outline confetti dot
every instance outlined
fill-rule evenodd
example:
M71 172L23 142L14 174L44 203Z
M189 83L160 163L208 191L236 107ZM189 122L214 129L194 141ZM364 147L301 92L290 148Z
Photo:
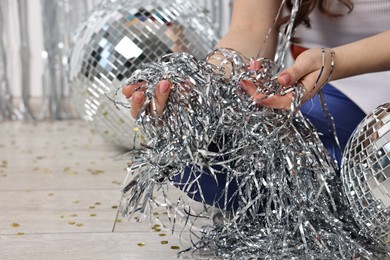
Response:
M79 200L76 200L71 202L74 204L78 204L79 202Z
M79 215L76 214L72 214L69 216L73 217L77 217Z
M101 205L101 202L96 202L95 205Z
M145 244L141 242L141 243L136 244L141 247L145 246Z
M168 244L168 241L164 240L160 242L160 243L164 245L164 244Z
M102 170L92 170L91 173L93 175L97 175L102 174L105 172Z
M73 221L69 221L68 224L71 225L75 225L77 223Z
M94 206L90 206L89 209L95 209L97 207Z
M91 216L89 217L96 217L97 215L93 213L89 215Z
M163 237L167 235L164 233L159 234L160 237Z
M113 205L112 207L113 209L117 209L119 207L117 205Z
M180 249L180 247L178 246L171 246L171 249L176 250Z
M77 223L76 226L78 227L82 227L84 225L81 223Z
M21 235L25 235L25 233L23 232L19 232L15 235L23 236Z
M12 223L11 226L15 228L21 227L20 226L20 224L16 223Z
M121 219L117 219L116 222L119 223L123 221Z

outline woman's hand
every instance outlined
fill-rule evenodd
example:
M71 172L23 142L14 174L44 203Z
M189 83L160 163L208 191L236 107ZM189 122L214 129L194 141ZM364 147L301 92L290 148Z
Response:
M301 103L303 103L310 99L329 81L334 65L334 53L329 49L316 48L314 49L310 49L299 55L294 64L280 73L277 80L280 85L284 87L288 87L295 84L299 84L304 87L305 93ZM256 91L256 87L252 82L246 81L242 81L241 86L254 100L261 105L277 109L290 109L291 102L293 97L292 92L285 95L277 95L267 98L264 97L267 96ZM260 68L258 62L252 62L250 66L250 70L257 70Z
M281 85L286 87L295 84L299 84L305 88L305 94L301 103L303 103L315 96L317 93L325 84L331 80L331 76L335 65L335 54L332 49L318 48L314 48L305 51L299 55L293 65L287 68L279 74L278 81Z
M146 89L143 87L144 83L139 83L125 86L122 90L122 92L126 97L130 99L131 103L131 107L130 111L133 118L137 118L144 103L146 98L144 93ZM171 83L167 80L161 80L156 88L155 99L156 108L155 109L158 115L162 115L163 111L164 111L165 105L168 99L171 88Z

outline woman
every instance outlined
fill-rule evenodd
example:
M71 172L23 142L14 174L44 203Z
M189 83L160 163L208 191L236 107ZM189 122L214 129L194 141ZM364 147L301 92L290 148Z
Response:
M346 0L302 0L301 7L297 15L295 37L292 47L293 53L296 59L294 63L279 74L278 81L282 86L289 86L297 82L301 83L306 90L303 100L306 104L302 108L303 114L308 117L317 128L321 138L330 153L340 164L341 158L341 153L354 129L367 113L383 102L390 100L390 72L381 75L375 74L361 81L353 79L355 84L345 87L347 82L339 81L333 86L327 83L331 73L331 81L368 73L390 70L390 0L356 0L352 1ZM278 28L282 22L288 20L284 17L279 18L278 22L274 23L282 1L278 0L235 0L231 24L229 31L218 43L216 47L234 49L249 58L258 56L273 59L275 54L278 37ZM316 94L322 88L331 114L333 115L341 148L341 152L329 128ZM131 99L132 104L131 111L132 116L136 117L145 99L142 91L133 92L137 85L130 85L123 89L124 95ZM156 90L156 113L162 113L170 91L170 83L162 80ZM220 207L232 207L213 202L213 198L220 195L224 186L218 188L214 180L204 175L204 184L211 187L202 189L212 192L206 195L206 203L215 204ZM291 94L283 96L275 96L259 102L263 105L279 109L288 109L291 101ZM242 88L251 96L256 99L262 96L250 82L242 82ZM371 104L356 104L353 100L372 100ZM250 63L250 69L257 69L257 63ZM266 42L264 41L271 25L273 27L269 34ZM369 96L363 93L368 89L373 93ZM350 99L343 92L353 95ZM287 1L287 7L291 5L293 1ZM196 193L192 196L198 200ZM359 87L356 83L364 83ZM208 62L213 62L212 57ZM223 179L218 181L223 184Z

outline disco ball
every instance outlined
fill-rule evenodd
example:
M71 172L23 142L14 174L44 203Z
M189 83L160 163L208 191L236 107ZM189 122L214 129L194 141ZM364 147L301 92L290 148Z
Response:
M120 85L143 63L154 61L160 56L174 52L187 52L200 59L204 58L213 48L218 38L210 20L198 6L187 0L165 0L157 1L145 0L133 1L123 0L119 1L107 0L94 11L85 22L78 27L74 35L73 45L70 57L69 77L72 100L81 118L89 122L91 126L108 140L126 148L134 149L139 147L139 143L143 136L138 131L134 131L135 127L129 112L116 109L112 101L105 94L113 91Z
M371 238L378 243L383 246L386 251L390 251L390 101L378 107L369 115L365 117L355 130L347 145L343 156L341 174L343 185L343 189L346 195L352 211L355 220L361 229L361 233Z

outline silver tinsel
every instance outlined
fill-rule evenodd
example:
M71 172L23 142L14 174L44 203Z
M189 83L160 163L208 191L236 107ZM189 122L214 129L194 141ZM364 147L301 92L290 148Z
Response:
M274 78L275 65L271 60L260 59L263 69L259 72L246 71L245 62L232 51L224 56L230 56L234 72L231 78L225 78L223 70L203 61L199 61L185 53L171 54L154 63L147 64L133 74L127 83L145 82L147 99L137 121L147 136L148 143L143 144L144 149L130 152L129 173L135 175L123 190L121 213L128 217L138 214L151 217L153 208L164 206L169 210L173 231L177 222L182 221L190 229L203 219L214 220L214 224L200 226L201 232L199 237L193 240L193 246L181 253L182 257L216 259L375 259L379 254L367 239L359 235L344 202L339 181L332 162L312 126L297 110L303 90L298 87L282 89ZM290 111L275 110L257 105L240 87L240 80L250 80L256 83L258 90L269 96L293 91L294 97ZM155 87L162 78L172 81L172 90L164 114L159 118L153 110ZM174 186L184 191L190 199L171 197L169 190ZM195 200L203 204L202 210L196 212L192 210ZM159 201L155 200L156 193L163 199ZM129 105L118 101L117 105ZM213 183L211 189L206 183Z

